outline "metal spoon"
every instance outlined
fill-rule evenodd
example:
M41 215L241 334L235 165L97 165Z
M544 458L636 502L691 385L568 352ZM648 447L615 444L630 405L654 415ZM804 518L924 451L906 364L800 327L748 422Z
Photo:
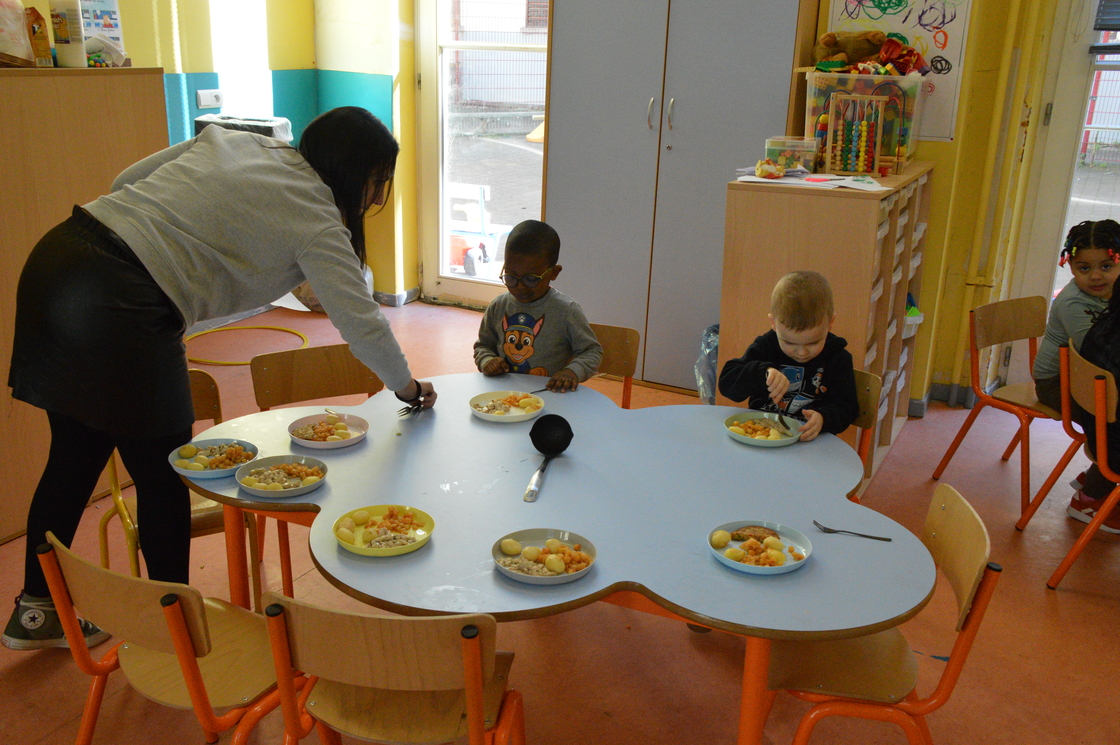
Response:
M877 540L889 542L893 540L889 537L883 537L859 533L851 531L834 529L824 526L815 520L813 520L813 524L821 531L827 533L842 533Z

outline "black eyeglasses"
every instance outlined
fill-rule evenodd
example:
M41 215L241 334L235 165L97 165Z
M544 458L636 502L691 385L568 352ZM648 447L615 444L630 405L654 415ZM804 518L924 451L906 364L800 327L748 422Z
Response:
M510 289L515 288L519 282L528 289L533 289L552 272L555 266L552 266L541 275L529 274L521 276L505 273L499 275L499 279Z

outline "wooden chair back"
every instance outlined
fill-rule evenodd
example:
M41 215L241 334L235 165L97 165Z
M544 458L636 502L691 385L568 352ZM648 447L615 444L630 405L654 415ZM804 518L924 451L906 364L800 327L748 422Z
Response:
M476 627L481 647L482 681L490 680L494 671L496 644L496 623L492 615L468 614L421 618L358 615L321 608L277 593L264 593L263 602L272 617L276 612L272 605L281 608L286 627L292 667L310 675L355 686L403 691L457 690L464 688L465 668L463 648L463 629L469 626Z
M861 430L857 447L857 451L864 465L864 476L870 478L872 474L871 446L878 420L882 385L882 379L877 375L858 369L854 371L859 412L853 424Z
M1077 402L1082 408L1098 417L1103 413L1105 422L1112 423L1116 421L1118 394L1115 378L1112 373L1084 359L1071 344L1068 348L1069 362L1069 390L1072 400ZM1096 398L1097 376L1103 377L1105 385L1105 412L1097 411ZM1093 433L1084 433L1089 437Z
M216 380L211 374L200 369L193 368L188 370L190 381L191 393L195 419L197 421L212 420L215 425L222 423L223 419L220 395Z
M633 377L636 371L637 361L640 342L640 333L636 330L631 328L591 323L590 327L603 348L603 355L598 372L604 374L615 375L623 378L623 408L630 408Z
M1029 296L990 303L974 309L971 314L975 335L975 347L981 349L995 345L1023 339L1036 339L1044 334L1047 320L1047 302L1043 296Z
M959 610L957 630L962 630L971 610L972 602L987 567L990 553L990 540L984 523L969 503L953 487L941 483L934 493L922 532L921 538L954 591Z
M382 381L352 354L347 344L304 348L257 355L249 362L256 403L261 410L268 410L274 406L308 400L363 393L373 395L384 388Z
M211 645L202 596L197 590L187 585L150 580L118 573L100 567L79 557L61 543L52 533L47 532L47 540L55 553L67 594L73 606L81 612L82 617L120 638L150 650L175 654L176 650L161 603L163 597L170 594L178 595L196 657L202 657L210 653Z

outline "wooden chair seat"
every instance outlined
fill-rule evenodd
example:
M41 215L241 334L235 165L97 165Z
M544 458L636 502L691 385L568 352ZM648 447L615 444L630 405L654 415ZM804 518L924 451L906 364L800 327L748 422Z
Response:
M358 739L390 743L443 743L453 741L467 735L467 707L465 690L437 691L398 691L368 688L341 683L320 678L311 692L307 703L317 719L335 729ZM494 676L483 687L485 722L487 727L497 720L503 696L508 687L509 672L513 662L514 653L496 652Z
M203 602L213 652L197 660L211 704L217 710L243 706L275 683L275 676L264 617L216 598L205 598ZM126 643L117 651L121 670L135 689L150 700L175 708L192 709L192 701L175 655L142 647L132 643Z
M1024 408L1031 409L1040 414L1038 415L1061 421L1061 413L1040 402L1037 398L1033 381L1015 383L1000 387L990 394L992 398Z
M908 642L896 627L860 638L815 642L772 642L769 687L775 690L791 690L892 704L903 700L916 685L918 677L918 662Z

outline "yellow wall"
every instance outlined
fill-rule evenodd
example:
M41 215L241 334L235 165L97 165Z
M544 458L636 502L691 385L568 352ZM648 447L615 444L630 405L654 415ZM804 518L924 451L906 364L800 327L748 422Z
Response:
M316 65L315 42L315 9L313 0L266 0L267 24L269 40L269 68L275 70L314 69Z

